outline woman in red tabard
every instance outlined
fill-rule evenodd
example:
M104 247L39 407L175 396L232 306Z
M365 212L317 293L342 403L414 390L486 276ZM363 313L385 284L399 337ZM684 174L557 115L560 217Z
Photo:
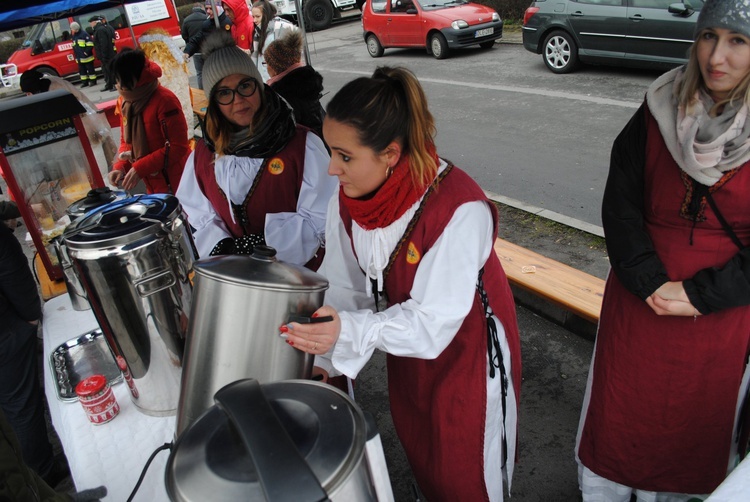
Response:
M320 270L330 281L326 304L315 315L334 317L332 322L303 325L292 323L281 327L281 334L293 347L316 355L317 371L325 377L343 374L354 379L376 349L387 353L390 403L394 424L420 489L428 501L501 501L511 481L515 457L519 387L521 380L520 345L513 298L506 277L493 250L498 214L477 184L463 171L438 156L433 141L435 127L423 90L414 75L404 69L377 69L371 78L359 78L345 85L329 103L323 127L324 136L332 152L328 173L338 177L340 189L329 205L326 227L326 254Z
M604 199L602 218L613 272L608 278L579 434L580 481L584 501L679 501L711 493L737 463L747 444L747 390L750 347L750 142L750 0L708 0L700 13L688 64L660 76L647 91L645 102L615 141Z

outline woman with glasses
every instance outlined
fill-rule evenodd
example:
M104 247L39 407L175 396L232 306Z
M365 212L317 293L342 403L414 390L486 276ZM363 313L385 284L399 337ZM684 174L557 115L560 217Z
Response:
M336 180L327 175L329 156L322 140L306 128L296 125L291 108L265 84L250 57L225 32L214 32L202 46L204 91L209 99L203 137L186 163L183 179L177 194L194 229L194 238L200 256L251 253L253 246L266 244L276 249L279 260L316 269L322 259L327 204L336 187Z

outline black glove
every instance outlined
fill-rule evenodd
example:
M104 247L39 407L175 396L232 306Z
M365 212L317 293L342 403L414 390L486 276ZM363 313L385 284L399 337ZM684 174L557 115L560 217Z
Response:
M239 255L247 255L252 254L254 246L265 245L264 234L250 234L237 238L232 238L228 237L218 242L209 254L209 256L226 255L230 255L234 254Z
M92 489L83 490L79 492L71 494L71 496L74 502L97 502L103 498L107 495L107 490L105 486L100 486Z

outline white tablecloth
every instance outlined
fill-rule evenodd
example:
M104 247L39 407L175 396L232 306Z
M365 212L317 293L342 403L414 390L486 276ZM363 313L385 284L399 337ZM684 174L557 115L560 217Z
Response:
M45 386L52 422L60 438L69 463L73 479L78 490L105 485L108 491L105 501L123 502L130 495L151 453L160 446L173 440L175 429L175 417L151 417L140 412L130 400L128 388L124 383L114 385L113 390L120 407L120 413L110 422L100 425L94 425L89 422L79 402L65 402L58 399L49 360L51 352L61 344L99 327L91 310L77 311L72 308L69 296L65 294L49 300L44 306L43 330L44 344ZM169 452L163 450L155 458L134 500L146 502L168 501L164 480L165 467Z
M750 454L740 463L724 481L704 502L731 502L750 501Z

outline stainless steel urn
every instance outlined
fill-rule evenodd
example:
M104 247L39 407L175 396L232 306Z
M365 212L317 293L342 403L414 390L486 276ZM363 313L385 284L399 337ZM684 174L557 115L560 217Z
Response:
M196 254L186 219L177 198L166 194L139 196L117 201L89 211L66 228L62 237L98 322L114 354L123 358L132 377L131 399L140 411L149 415L159 416L175 414L177 408L185 335L187 329L193 288L189 280Z
M181 385L177 422L177 435L183 431L214 403L213 396L222 387L239 379L253 378L263 383L285 380L310 378L314 357L290 346L279 335L279 327L287 323L291 316L309 316L322 306L328 282L323 276L301 266L281 262L275 258L276 251L272 247L258 246L250 256L231 255L201 259L195 263L194 291L185 352L185 365Z
M308 380L293 380L260 385L257 380L245 379L225 386L216 393L216 403L179 437L170 455L166 469L166 484L169 497L174 502L222 501L317 502L359 502L392 501L393 497L380 441L374 421L368 423L362 410L344 393L329 385Z

